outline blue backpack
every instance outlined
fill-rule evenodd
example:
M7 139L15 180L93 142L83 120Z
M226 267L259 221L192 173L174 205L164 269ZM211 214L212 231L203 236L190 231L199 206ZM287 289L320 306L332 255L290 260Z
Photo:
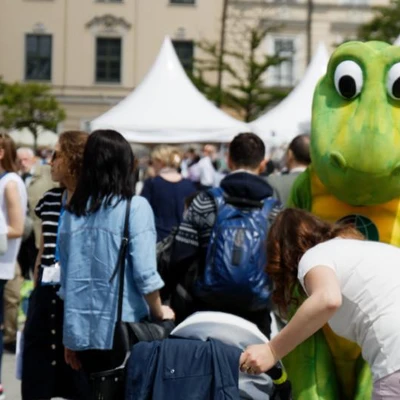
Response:
M269 226L268 217L274 206L279 204L279 201L270 197L261 202L229 197L218 187L207 192L216 200L217 214L208 248L203 276L199 278L195 285L194 290L196 297L223 310L248 311L255 311L267 307L270 294L270 282L265 270L267 258L266 249L266 242Z

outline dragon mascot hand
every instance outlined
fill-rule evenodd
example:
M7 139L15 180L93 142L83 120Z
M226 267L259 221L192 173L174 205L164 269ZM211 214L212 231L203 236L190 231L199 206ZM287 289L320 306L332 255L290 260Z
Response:
M347 42L336 49L329 62L326 75L319 82L314 93L311 140L311 165L294 183L288 206L306 209L328 221L346 220L356 225L368 239L400 245L400 48L381 42ZM293 384L295 400L326 400L351 399L363 400L371 398L372 382L369 367L364 361L357 345L337 336L326 326L301 345L285 359L285 365Z

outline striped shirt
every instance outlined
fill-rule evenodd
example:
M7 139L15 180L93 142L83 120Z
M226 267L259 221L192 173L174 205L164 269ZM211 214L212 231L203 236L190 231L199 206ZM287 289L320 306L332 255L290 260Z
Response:
M44 244L43 253L41 259L41 266L44 267L52 266L55 262L55 255L57 239L58 226L60 215L62 200L62 196L65 189L63 188L54 188L45 193L42 199L38 203L35 209L35 213L42 221L42 232Z

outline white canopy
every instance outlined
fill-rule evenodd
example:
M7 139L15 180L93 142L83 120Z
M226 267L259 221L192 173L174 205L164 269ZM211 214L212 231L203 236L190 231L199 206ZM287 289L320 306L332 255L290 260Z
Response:
M279 143L292 141L291 140L300 133L305 133L310 131L313 93L320 78L325 74L329 59L328 53L324 45L321 43L318 48L308 67L302 80L284 100L265 114L254 121L250 123L252 130L263 138L267 142Z
M232 117L220 110L204 97L195 87L185 73L176 54L170 39L166 37L155 62L143 80L134 91L118 104L104 114L91 122L91 130L100 129L114 129L120 132L130 142L154 143L214 142L228 142L238 133L249 129L248 125Z
M31 131L27 128L23 128L21 129L15 129L9 132L10 137L11 137L17 146L22 147L20 146L33 147L34 145L34 137ZM56 143L57 143L58 139L58 135L54 132L47 130L39 125L38 129L37 142L37 147L46 147L53 148Z

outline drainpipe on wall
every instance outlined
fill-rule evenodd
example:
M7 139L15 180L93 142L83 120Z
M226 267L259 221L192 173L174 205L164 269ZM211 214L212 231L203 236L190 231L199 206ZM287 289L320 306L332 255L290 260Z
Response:
M217 80L218 96L216 100L216 105L221 108L222 96L222 86L223 64L223 59L225 48L225 35L227 15L228 5L228 0L223 0L223 5L221 25L220 38L220 50L218 62L218 76Z
M313 4L313 0L307 0L307 11L306 30L307 42L306 55L307 65L309 64L312 56L312 24Z

